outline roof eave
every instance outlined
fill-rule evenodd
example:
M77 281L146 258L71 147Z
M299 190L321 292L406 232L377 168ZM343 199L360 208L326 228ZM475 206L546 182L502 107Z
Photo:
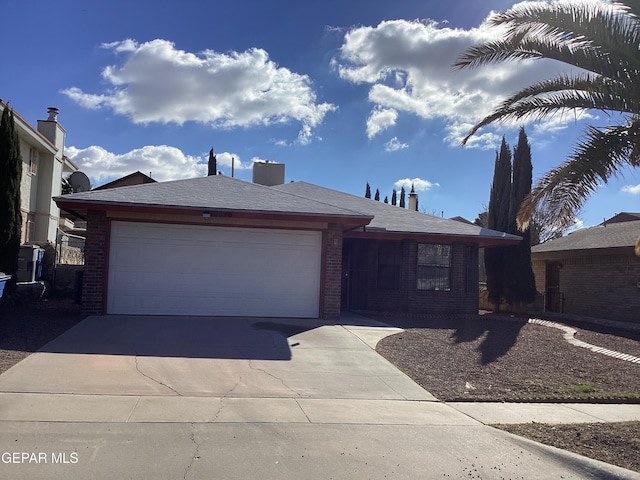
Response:
M344 236L351 238L390 240L413 239L417 241L426 241L433 242L454 243L459 242L476 244L481 248L496 246L502 246L515 245L519 244L522 238L517 236L493 237L457 234L396 231L391 231L378 228L373 229L368 227L364 230L354 230L349 232Z
M174 206L155 204L145 204L110 202L101 202L66 199L63 195L52 198L60 208L86 219L86 212L91 210L117 212L161 213L179 215L190 215L208 213L214 216L233 216L243 218L286 218L294 220L341 224L349 225L353 229L369 224L374 217L362 215L346 215L323 213L297 212L283 212L267 210L250 210L208 207L204 206Z
M591 248L579 249L564 249L554 250L532 251L532 257L540 259L557 259L571 257L598 256L615 255L628 255L635 256L635 246L616 246L614 247Z

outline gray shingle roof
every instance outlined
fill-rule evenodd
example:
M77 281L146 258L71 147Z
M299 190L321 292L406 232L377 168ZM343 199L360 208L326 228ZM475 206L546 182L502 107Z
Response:
M566 236L537 245L532 248L532 253L551 252L574 250L583 250L628 247L634 247L640 234L640 220L631 221L607 224L607 226L601 225L576 231Z
M304 182L298 182L269 187L248 182L225 176L218 175L183 180L127 186L117 188L76 193L54 198L61 208L73 206L75 210L100 206L115 207L122 206L170 208L201 210L265 213L352 218L355 224L363 225L370 219L365 231L407 234L457 236L475 240L481 244L486 244L518 241L520 237L479 227L474 225L408 210Z
M157 183L152 183L76 193L54 198L64 209L64 203L84 204L88 207L92 205L130 206L193 209L198 210L239 211L284 214L300 214L316 216L363 217L362 213L339 206L319 202L268 187L220 175L211 176Z
M428 234L473 237L481 239L504 239L519 240L521 237L479 227L475 225L408 210L373 200L349 194L303 182L295 182L287 184L271 187L280 191L292 193L308 198L356 211L374 217L370 224L366 226L366 231L394 232L401 233Z

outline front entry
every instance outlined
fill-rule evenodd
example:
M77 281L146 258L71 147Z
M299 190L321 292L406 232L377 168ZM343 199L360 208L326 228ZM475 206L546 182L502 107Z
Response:
M366 241L359 240L345 239L343 246L342 275L342 285L341 306L343 310L367 310L367 295L368 265L367 258L368 250Z
M562 264L559 262L551 262L546 264L546 281L545 304L545 311L562 313L563 309L564 297L562 292L560 292L560 271Z

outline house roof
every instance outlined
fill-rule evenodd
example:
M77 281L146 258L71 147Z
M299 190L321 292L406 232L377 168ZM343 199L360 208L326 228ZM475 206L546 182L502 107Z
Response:
M501 241L505 243L516 243L520 241L521 237L483 228L475 225L409 210L362 197L356 196L304 182L294 182L287 184L271 187L280 191L292 193L297 195L360 212L365 215L372 216L373 220L366 226L366 232L397 233L403 234L434 235L472 238L481 243L495 243Z
M541 244L532 247L532 253L552 252L601 249L629 247L634 247L640 234L640 220L609 223L605 226L601 225L576 231L566 236L551 240Z
M139 171L137 171L130 174L94 188L94 190L98 190L111 188L115 188L121 186L135 185L149 183L157 183L157 181L145 174Z
M240 212L255 215L297 216L347 224L351 228L366 227L359 232L354 231L353 235L397 235L438 236L450 238L461 238L481 245L512 244L519 242L520 237L479 227L474 225L408 210L304 182L299 182L269 187L219 175L191 179L127 186L76 193L53 198L60 207L83 216L89 210L121 210L189 212L189 211Z
M9 108L13 112L15 124L19 131L19 134L24 137L29 137L31 140L30 144L36 145L54 154L59 150L55 145L33 126L4 100L0 99L0 114L5 108Z
M317 201L264 186L221 175L210 176L181 180L136 185L82 192L57 197L53 198L61 208L81 214L89 209L108 210L140 209L218 211L289 215L301 215L309 217L331 217L352 219L358 224L366 224L371 219L367 215L347 208Z
M640 213L628 212L621 212L610 218L604 221L601 225L613 223L633 221L640 220Z

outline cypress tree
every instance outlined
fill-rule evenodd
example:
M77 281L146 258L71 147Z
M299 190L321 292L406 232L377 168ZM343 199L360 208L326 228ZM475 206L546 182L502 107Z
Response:
M217 175L217 159L214 153L214 152L213 148L211 148L209 153L208 164L208 176Z
M393 189L392 192L391 205L396 206L397 204L397 193L395 189Z
M488 228L506 233L509 228L509 216L511 181L511 153L504 137L503 137L499 153L496 153L496 158L488 211ZM504 288L504 263L505 247L490 247L485 249L484 257L487 279L488 299L499 308Z
M399 205L401 208L405 208L405 196L406 194L404 186L401 188Z
M517 245L506 247L505 252L505 279L504 296L508 303L516 307L518 313L521 313L523 305L534 301L536 293L535 278L532 268L531 257L531 233L528 227L523 233L517 230L516 218L521 205L526 196L530 193L532 184L532 170L531 149L524 128L521 128L517 145L514 149L513 160L513 178L510 196L509 219L510 224L507 232L522 236L523 240Z
M20 185L22 173L22 161L20 153L18 134L15 125L13 113L9 111L9 107L5 105L0 120L0 271L13 276L6 286L8 292L15 290L21 232L22 218L20 210Z
M385 204L388 204L389 203L388 196L385 196L384 201Z
M371 191L369 183L367 181L366 185L365 198L371 199Z
M376 189L375 197L373 198L377 201L380 201L380 194L378 189Z

